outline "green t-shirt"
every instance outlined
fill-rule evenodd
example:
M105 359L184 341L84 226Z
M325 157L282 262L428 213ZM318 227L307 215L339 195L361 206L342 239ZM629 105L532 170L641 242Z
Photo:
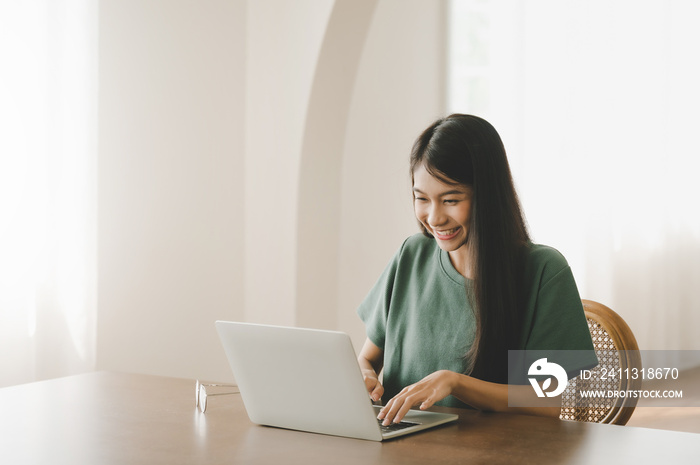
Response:
M475 320L466 292L466 286L472 285L452 266L448 253L439 248L435 240L418 234L407 239L358 309L358 314L365 324L368 338L384 352L384 401L388 400L405 387L438 370L449 370L462 373L466 370L464 357L474 340ZM590 350L590 357L578 362L578 366L565 366L568 373L595 366L597 362L579 294L570 268L564 257L556 250L546 246L532 244L527 261L525 277L526 301L522 332L515 350ZM463 407L467 405L450 395L436 405Z

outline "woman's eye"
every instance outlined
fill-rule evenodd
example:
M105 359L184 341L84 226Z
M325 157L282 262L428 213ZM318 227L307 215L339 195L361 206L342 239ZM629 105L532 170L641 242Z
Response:
M446 204L453 205L458 203L459 201L455 199L448 199L444 200L445 205Z
M415 197L415 201L425 201L428 199L421 197Z

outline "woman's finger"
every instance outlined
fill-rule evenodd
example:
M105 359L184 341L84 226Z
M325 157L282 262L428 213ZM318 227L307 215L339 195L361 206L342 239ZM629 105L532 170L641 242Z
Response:
M373 401L379 401L384 393L384 389L382 385L377 381L376 385L374 387L370 393L370 396Z

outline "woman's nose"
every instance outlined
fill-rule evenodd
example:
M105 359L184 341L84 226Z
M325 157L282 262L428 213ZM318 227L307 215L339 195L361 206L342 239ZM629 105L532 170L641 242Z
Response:
M442 210L439 206L435 206L430 209L428 216L428 223L432 226L440 226L444 224L446 218Z

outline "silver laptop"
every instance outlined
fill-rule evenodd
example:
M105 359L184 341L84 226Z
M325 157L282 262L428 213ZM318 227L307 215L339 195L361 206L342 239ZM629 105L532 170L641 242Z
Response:
M409 411L400 424L385 428L377 421L378 407L373 405L366 389L351 341L347 334L339 332L221 321L217 321L216 326L241 394L250 421L258 424L324 434L380 441L415 432L456 420L458 415L414 410Z

